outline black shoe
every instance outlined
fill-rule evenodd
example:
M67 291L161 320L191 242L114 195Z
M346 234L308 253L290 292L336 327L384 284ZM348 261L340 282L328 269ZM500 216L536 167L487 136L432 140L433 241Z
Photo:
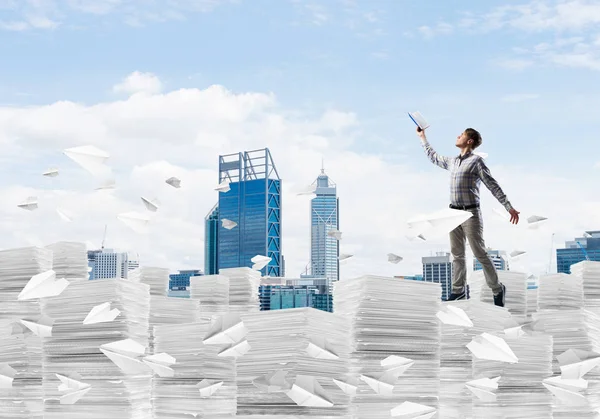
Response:
M468 286L460 293L451 293L447 300L448 301L464 300L469 299L469 291Z
M505 285L501 285L502 288L500 292L496 295L494 297L494 304L497 306L504 307L505 305L505 301L506 289Z

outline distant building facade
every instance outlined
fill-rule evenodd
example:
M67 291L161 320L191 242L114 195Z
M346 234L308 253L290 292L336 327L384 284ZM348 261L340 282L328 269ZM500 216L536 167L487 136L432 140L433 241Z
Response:
M196 276L202 276L203 274L201 270L197 269L195 270L180 270L178 273L169 275L169 290L176 291L187 290L190 285L190 278Z
M128 278L128 272L139 267L139 256L131 252L116 252L112 249L102 249L98 250L92 250L87 252L88 262L88 267L90 268L89 277L90 280L111 278Z
M423 281L428 282L439 283L441 287L441 292L442 300L446 301L451 294L452 272L452 264L450 258L450 253L444 252L437 252L436 256L424 257L422 258L423 270Z
M205 263L204 272L208 275L213 275L218 274L218 244L219 222L219 209L217 203L211 210L205 218L205 240L204 245Z
M567 241L564 248L556 249L557 263L557 272L569 274L571 273L570 268L573 264L586 260L586 256L591 261L600 261L600 231L586 231L583 237L577 238L571 241Z
M261 310L275 310L293 308L310 307L324 311L333 312L333 298L331 290L331 281L324 278L314 278L310 279L304 278L297 279L275 278L274 282L264 281L259 288L259 294Z
M487 253L490 258L495 266L496 270L502 270L506 271L510 270L509 265L508 259L505 251L496 250L490 249L492 248L487 248ZM481 263L475 258L473 260L473 271L483 270Z

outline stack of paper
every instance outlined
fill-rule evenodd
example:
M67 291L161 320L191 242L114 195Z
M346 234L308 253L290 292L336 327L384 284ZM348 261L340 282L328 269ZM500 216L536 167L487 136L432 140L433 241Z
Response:
M103 279L92 281L75 281L59 296L41 301L43 314L55 320L51 337L46 338L44 344L44 377L45 419L74 419L84 417L88 419L121 419L150 417L150 389L152 369L141 360L148 355L149 285L122 280ZM77 382L64 388L64 382L57 374Z
M528 312L527 307L527 274L519 272L497 270L499 281L506 286L506 291L505 306L516 320L520 322L526 321ZM481 301L493 304L493 294L490 288L486 285L482 287L481 296L480 297Z
M47 284L54 279L43 275L52 269L52 250L41 248L31 247L0 251L0 419L25 418L41 418L43 413L42 368L42 335L48 329L40 330L36 327L36 322L48 320L41 318L41 311L38 297L44 294L44 290L39 281L30 282L32 278L48 279Z
M242 315L243 323L248 330L247 341L250 348L248 352L237 360L238 370L238 414L260 418L276 415L283 417L347 417L350 413L349 408L350 396L343 391L341 387L346 382L349 371L349 358L351 351L349 324L343 316L311 308L298 308L272 311L264 311Z
M162 296L156 296L152 295L150 299L149 324L149 342L148 353L155 355L153 330L154 326L165 325L175 325L195 322L199 320L200 316L200 302L196 300L179 298L174 298Z
M169 279L169 269L165 268L143 266L128 272L128 276L127 280L134 282L140 282L149 285L150 289L150 294L154 296L166 296L168 292Z
M571 276L577 277L582 279L583 283L584 302L586 308L599 314L600 314L600 262L596 261L583 261L571 266Z
M562 273L541 276L539 282L539 310L550 309L577 309L583 307L583 279L579 277Z
M88 280L89 276L88 272L87 247L85 243L73 242L58 242L45 247L53 252L53 268L58 278L64 278L69 282L77 280Z
M167 353L177 361L169 367L173 370L172 376L162 375L155 375L152 381L153 418L157 419L194 417L203 418L234 418L236 411L236 358L224 353L231 344L207 342L206 338L210 336L227 338L222 329L223 322L219 323L220 316L209 317L205 316L195 323L158 326L154 327L155 353Z
M262 272L245 267L238 268L220 269L219 273L229 278L229 310L233 312L241 312L260 311L259 289Z
M499 377L497 390L490 391L497 397L488 397L483 393L473 398L473 418L501 418L512 417L535 418L552 418L551 397L542 384L542 380L552 375L552 337L548 335L523 331L520 327L506 329L505 333L496 333L494 336L503 340L498 340L496 345L490 345L487 353L489 360L473 357L473 377L478 378L487 378L491 379Z
M351 335L354 345L351 361L352 378L360 380L354 401L359 417L372 418L390 418L390 411L406 401L437 409L440 373L440 323L436 315L440 311L441 291L439 284L385 277L365 276L359 278L336 282L334 286L334 312L351 321Z
M439 407L440 417L457 419L471 416L471 402L475 395L464 384L477 378L472 375L472 355L467 346L475 337L485 332L490 333L498 333L504 330L511 317L507 310L473 299L442 303L438 318L441 323L442 335L440 380L440 396Z
M532 275L531 274L528 278L527 301L528 321L530 321L532 317L531 316L539 310L539 280Z
M190 280L190 299L199 300L200 304L200 310L204 313L224 313L229 311L229 292L230 282L229 277L222 275L207 275L203 276L193 277Z
M478 301L482 300L481 299L481 294L483 287L487 287L485 280L484 273L482 270L472 271L467 281L469 287L470 295L470 299Z

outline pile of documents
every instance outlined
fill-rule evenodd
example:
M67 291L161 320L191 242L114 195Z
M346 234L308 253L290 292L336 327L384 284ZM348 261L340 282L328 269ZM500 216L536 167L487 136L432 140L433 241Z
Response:
M140 282L146 284L150 287L150 294L154 296L166 296L168 292L169 280L169 269L156 267L140 267L128 272L128 280L134 282Z
M583 289L583 279L577 276L560 273L541 276L539 280L539 289L538 302L540 310L549 309L568 309L578 309L583 307L584 296Z
M261 275L260 271L255 270L245 267L238 268L220 269L219 274L229 278L229 310L233 312L240 312L242 313L254 311L260 311L259 290Z
M527 304L527 274L519 272L497 270L499 281L506 286L505 308L507 308L515 320L522 323L526 321L528 313ZM483 285L480 297L481 301L493 304L493 293L487 285Z
M0 418L5 419L32 418L41 418L43 413L42 364L42 338L43 332L36 327L37 322L41 320L41 310L38 297L44 293L35 283L30 283L31 278L46 273L52 269L52 250L42 248L30 247L0 251ZM27 285L27 290L23 291Z
M57 278L64 278L69 282L77 280L88 280L89 276L88 271L87 248L85 243L73 242L58 242L45 247L53 252L53 265L52 269L55 271Z
M229 277L222 275L207 275L205 276L192 277L190 280L190 298L194 300L198 300L200 304L200 310L204 313L224 313L229 311L229 292L230 282Z
M298 308L242 314L243 323L248 332L247 337L249 351L237 359L238 371L238 412L239 416L250 415L255 418L276 415L280 417L311 417L316 418L349 417L350 395L344 391L348 376L351 347L349 324L343 316L311 308Z
M174 298L162 296L156 296L152 295L150 299L149 324L149 342L148 353L155 354L154 347L153 327L161 325L176 325L195 322L199 320L200 316L200 301L184 298Z
M44 315L54 320L51 337L44 338L44 379L45 419L111 419L148 418L151 414L150 389L152 370L143 360L147 356L150 298L148 285L124 280L103 279L91 281L75 281L59 296L41 300L42 310Z
M583 283L584 302L586 308L599 314L600 314L600 262L594 261L583 261L571 266L571 276L577 277L582 279Z
M488 288L485 281L484 273L481 269L477 271L472 271L466 283L469 285L470 295L470 299L479 301L481 298L481 294L484 287Z
M531 276L528 278L527 301L527 306L528 316L527 320L530 321L533 314L539 310L539 280L537 280ZM530 285L535 285L531 288Z
M351 334L354 350L351 356L351 376L359 381L356 395L353 402L358 410L358 416L368 418L389 418L393 408L400 408L394 412L399 414L408 406L398 407L404 402L412 402L437 412L440 374L440 354L441 326L436 316L441 306L441 289L439 284L385 277L365 276L337 282L334 285L334 313L351 321Z
M158 326L154 327L155 350L156 354L168 354L173 363L160 374L155 375L152 381L153 416L148 416L156 419L196 417L201 418L234 418L236 411L236 358L226 351L231 345L227 341L237 330L234 323L232 331L228 322L223 320L221 316L205 316L195 323Z

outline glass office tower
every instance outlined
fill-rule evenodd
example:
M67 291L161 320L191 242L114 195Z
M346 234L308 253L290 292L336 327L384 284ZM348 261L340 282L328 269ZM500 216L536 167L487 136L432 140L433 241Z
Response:
M563 273L570 274L570 267L574 264L588 259L591 261L600 261L600 231L585 231L584 236L565 243L565 248L560 249L556 249L557 265L557 273Z
M206 275L213 275L218 274L218 243L219 221L219 209L217 203L211 210L205 218L205 239L204 246L205 266L204 270Z

